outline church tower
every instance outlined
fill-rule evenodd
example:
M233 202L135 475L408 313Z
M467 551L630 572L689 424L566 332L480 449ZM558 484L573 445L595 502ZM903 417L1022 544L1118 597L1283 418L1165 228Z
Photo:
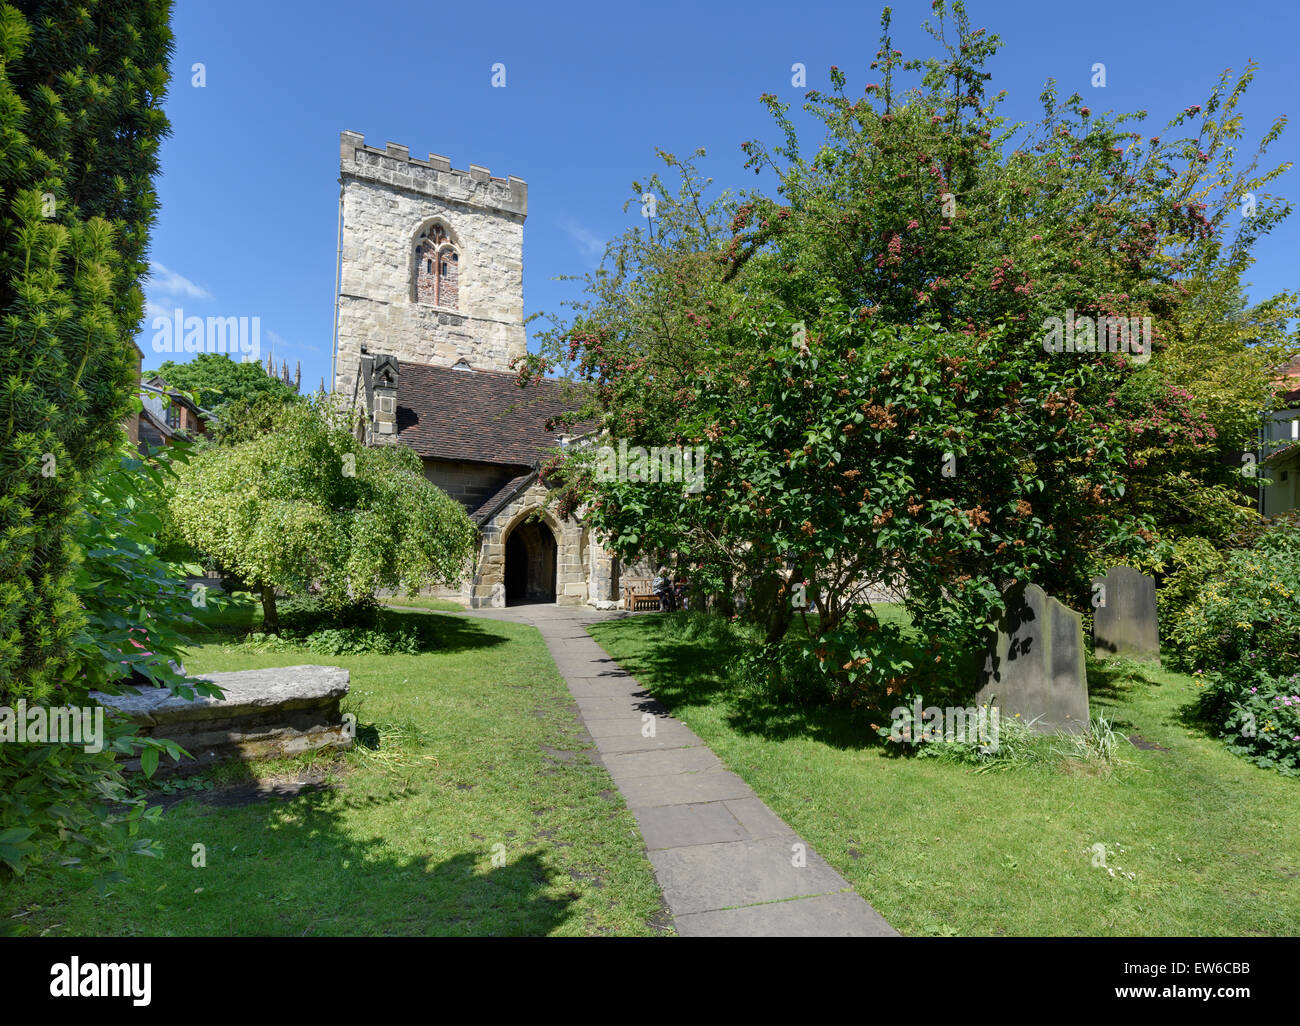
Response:
M511 360L526 353L522 290L522 241L527 209L527 184L517 177L494 178L486 168L471 164L468 171L452 170L449 158L430 153L427 161L410 157L407 147L389 142L384 150L366 145L362 134L346 131L340 137L340 240L334 372L334 389L352 395L363 352L391 355L402 362L483 370L507 371Z

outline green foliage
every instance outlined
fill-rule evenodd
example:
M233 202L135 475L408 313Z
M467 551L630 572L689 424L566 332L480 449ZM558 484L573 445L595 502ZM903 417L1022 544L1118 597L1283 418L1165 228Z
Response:
M1214 725L1230 751L1248 758L1261 767L1272 767L1285 776L1300 777L1300 672L1285 676L1269 674L1253 667L1245 672L1210 674L1200 698L1200 710L1204 718Z
M310 401L281 407L273 432L231 446L210 449L194 456L170 497L170 518L180 536L263 596L265 630L279 632L274 592L317 593L334 610L371 600L379 589L404 587L412 592L432 584L454 584L464 575L474 551L475 530L463 508L426 480L418 456L402 445L367 447L356 440L349 416L325 395Z
M154 374L161 376L172 387L194 393L198 405L222 414L230 403L248 403L265 396L280 402L292 401L298 398L297 390L280 379L268 375L261 365L254 361L238 362L221 353L197 353L192 360L182 363L166 360L156 371L146 372L146 378Z
M230 401L222 406L219 417L211 424L210 431L200 437L200 444L234 445L253 440L270 433L276 429L286 403L298 401L298 396L287 398L275 392L262 392L249 397Z
M335 608L317 596L292 597L280 607L281 631L279 635L257 632L251 633L242 643L255 650L271 652L304 649L326 655L382 654L415 654L438 647L433 620L412 620L382 608L370 601Z
M0 503L0 699L47 700L68 671L81 617L71 592L76 554L71 525L89 479L107 456L130 409L136 350L131 342L144 307L139 282L146 272L145 252L157 205L153 183L159 144L169 128L163 109L172 41L167 0L32 0L21 8L0 4L0 196L0 475L6 483Z
M1300 525L1285 517L1260 534L1251 547L1228 551L1222 573L1205 583L1182 617L1165 626L1175 667L1225 675L1252 675L1258 671L1277 676L1293 671L1300 659Z
M142 315L146 249L158 202L153 184L159 145L169 128L163 109L172 41L167 0L34 0L18 8L0 3L0 196L0 475L6 483L0 502L0 704L83 704L89 683L104 676L100 610L78 602L78 513L91 483L121 436L120 421L131 412L136 353L132 338ZM102 869L147 846L136 834L147 812L124 793L111 753L137 750L138 744L115 727L109 748L95 755L63 745L0 744L0 873L22 872L34 859Z
M940 739L912 742L911 736L923 737L924 724L915 723L910 705L900 703L899 707L904 736L903 741L891 736L891 727L879 727L877 733L903 752L915 754L919 758L930 758L976 767L976 772L1005 771L1046 764L1052 761L1054 739L1038 732L1020 719L999 720L995 735L990 722L982 728L969 728L966 736L960 737L948 732Z
M1077 608L1086 608L1089 574L1148 548L1165 560L1184 536L1223 542L1249 515L1219 448L1238 437L1268 394L1268 361L1294 341L1285 324L1286 296L1247 311L1239 297L1252 246L1290 211L1285 202L1258 192L1258 215L1225 242L1245 193L1261 189L1285 168L1233 167L1243 133L1238 105L1254 71L1218 82L1205 106L1188 106L1150 139L1132 129L1143 113L1097 114L1077 94L1062 99L1049 81L1039 123L1006 125L985 69L1001 42L970 23L961 4L937 3L936 56L911 61L893 48L887 11L872 81L859 99L845 95L846 75L832 68L832 90L808 92L804 108L825 130L814 150L804 151L786 104L765 95L782 141L746 143L750 167L776 176L780 196L713 194L691 161L662 154L672 182L632 183L659 198L653 231L631 230L612 244L568 323L557 323L523 373L564 371L588 387L575 414L598 417L616 444L706 446L707 482L701 497L661 484L605 480L592 456L570 450L546 468L563 508L585 505L624 558L669 556L724 607L732 592L763 631L770 674L809 682L806 692L879 701L921 670L878 631L861 586L908 584L908 608L921 630L942 641L925 661L961 659L1000 614L1000 591L1013 580L1032 579ZM1144 365L1120 353L1043 351L1050 318L1151 318L1155 357ZM798 673L777 645L793 622L809 635ZM1199 356L1190 376L1164 350L1175 343ZM815 625L794 611L796 586L818 605ZM1261 153L1281 131L1279 120L1261 142Z
M253 650L273 652L302 648L325 655L357 655L366 654L387 655L402 654L413 655L421 652L421 643L417 634L411 630L401 629L389 631L377 628L347 627L324 627L301 635L282 630L281 635L254 633L244 643Z
M1198 535L1187 535L1173 538L1171 542L1138 554L1131 564L1142 572L1156 577L1159 583L1156 593L1158 609L1158 620L1166 632L1170 626L1184 619L1188 609L1196 600L1207 583L1222 573L1226 565L1223 551L1206 538Z
M1173 665L1203 674L1206 686L1198 704L1201 715L1227 742L1230 749L1287 775L1300 775L1300 676L1294 670L1300 663L1300 517L1280 517L1245 539L1249 546L1228 551L1221 570L1205 582L1189 605L1165 627Z
M1074 398L1082 382L1079 368L1049 359L1030 341L1002 331L982 339L945 333L926 323L904 330L834 308L799 334L789 319L745 326L765 339L765 358L701 376L688 391L678 441L685 446L704 443L708 471L702 494L691 494L679 484L616 480L602 483L589 515L618 550L673 548L695 584L712 593L736 584L762 614L774 675L808 683L810 693L874 704L915 674L921 654L903 655L892 630L883 629L865 599L866 584L908 585L908 609L922 635L945 640L925 653L928 662L970 651L1001 614L1001 582L1031 578L1086 605L1089 553L1130 551L1135 539L1113 507L1123 488L1116 469L1122 457L1102 424ZM775 651L791 622L802 635L797 647ZM814 601L819 615L810 621L805 612Z
M176 478L173 464L183 464L189 456L184 442L162 448L143 458L123 440L106 470L94 481L76 537L83 556L77 569L76 588L85 623L78 638L76 671L71 677L80 693L90 689L118 694L122 685L143 684L168 688L184 697L219 694L218 689L173 670L170 664L180 665L189 641L186 631L196 625L192 614L198 602L221 607L222 595L188 589L183 578L199 568L169 563L158 557L155 540L164 525L162 501L167 480Z
M182 583L183 568L165 564L155 553L152 538L160 522L153 505L172 460L184 458L183 448L168 449L143 459L122 439L119 449L93 483L73 541L82 555L76 570L76 591L82 617L69 670L62 684L55 684L48 704L86 709L97 705L90 691L118 693L137 683L166 687L179 695L221 695L216 687L172 670L168 661L179 663L188 640L182 631L190 622L191 594ZM0 744L0 835L12 838L0 844L0 863L20 876L33 861L94 871L101 884L121 879L128 854L154 854L152 843L138 832L159 814L128 788L116 761L119 756L139 755L147 777L152 775L162 753L178 759L183 753L174 743L135 736L135 726L107 715L104 750L93 753L71 744Z
M102 752L92 754L68 745L6 744L0 754L0 881L10 874L22 876L33 863L93 871L100 886L123 879L126 860L132 854L156 855L152 842L138 834L144 824L155 821L161 810L148 807L143 799L129 792L114 757L135 752L138 746L128 731L116 726L108 732L108 743Z

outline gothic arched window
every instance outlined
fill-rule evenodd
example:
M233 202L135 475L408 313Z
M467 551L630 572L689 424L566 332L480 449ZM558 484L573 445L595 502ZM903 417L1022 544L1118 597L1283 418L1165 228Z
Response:
M434 223L420 233L416 240L415 265L416 270L415 299L419 302L456 310L459 305L459 255L444 226Z

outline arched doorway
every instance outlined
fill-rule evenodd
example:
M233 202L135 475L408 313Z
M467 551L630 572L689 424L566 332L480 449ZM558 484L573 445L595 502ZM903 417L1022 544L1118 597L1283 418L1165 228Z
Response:
M528 519L513 528L506 539L504 577L506 605L536 602L556 602L557 544L554 534L544 522Z

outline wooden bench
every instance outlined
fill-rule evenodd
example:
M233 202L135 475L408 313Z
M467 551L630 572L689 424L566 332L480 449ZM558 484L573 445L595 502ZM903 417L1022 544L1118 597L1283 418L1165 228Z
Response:
M646 609L658 610L660 606L660 598L651 589L651 581L647 579L638 579L624 582L624 608L631 611Z

